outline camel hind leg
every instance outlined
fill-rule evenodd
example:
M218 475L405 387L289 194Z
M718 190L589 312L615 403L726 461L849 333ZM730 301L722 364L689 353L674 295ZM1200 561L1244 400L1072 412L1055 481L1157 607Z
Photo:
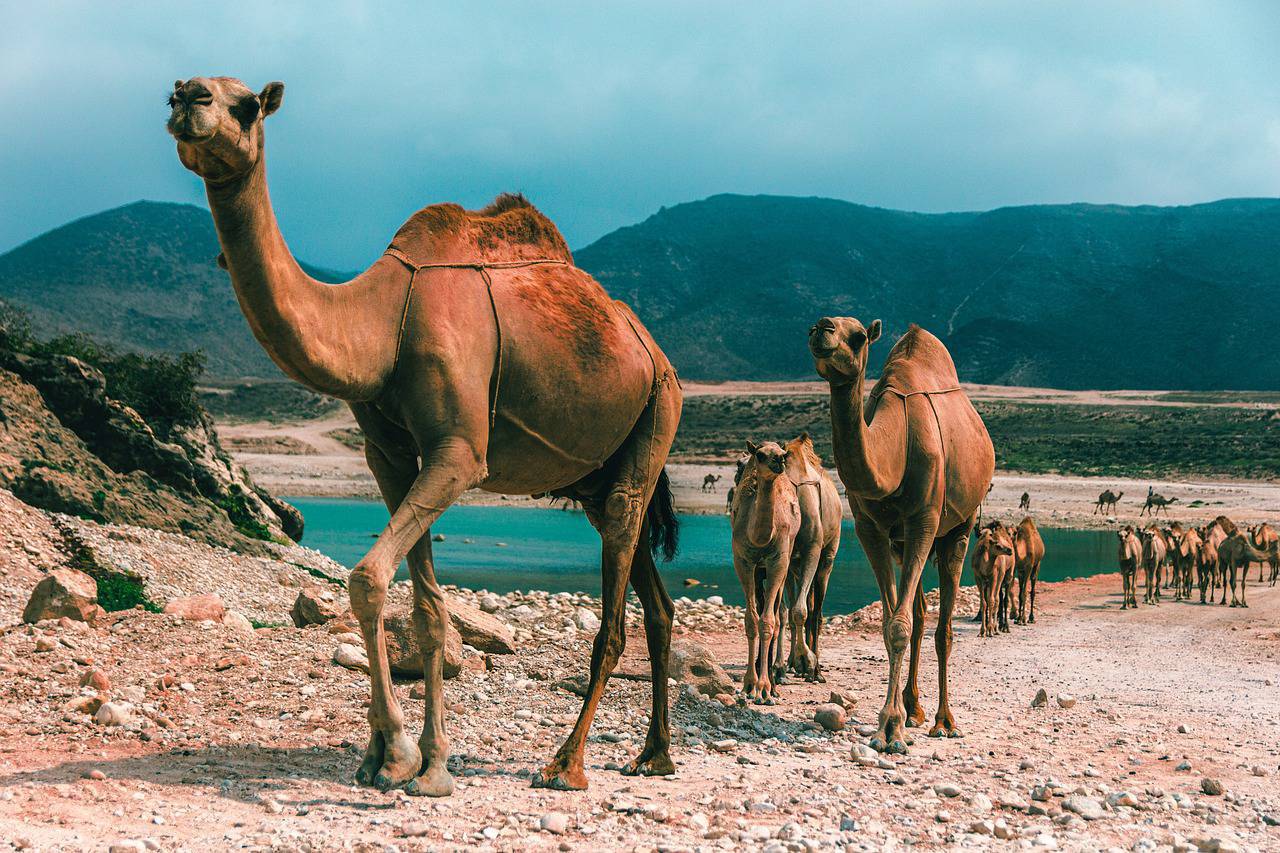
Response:
M674 605L664 585L643 535L636 548L632 566L631 581L643 608L646 639L651 665L653 689L651 718L644 746L640 754L623 769L625 775L668 775L676 771L669 753L670 741L668 698L668 665Z
M970 534L976 519L971 518L967 524L962 524L945 535L935 546L935 561L939 571L940 587L938 622L935 631L935 646L938 668L939 696L935 722L929 733L931 737L962 737L962 731L956 726L949 704L948 673L949 657L953 640L952 619Z
M825 598L836 555L835 548L828 548L823 551L811 590L811 599L806 626L807 643L813 655L814 664L809 680L818 683L825 683L826 680L822 673L819 645L823 622L823 610Z

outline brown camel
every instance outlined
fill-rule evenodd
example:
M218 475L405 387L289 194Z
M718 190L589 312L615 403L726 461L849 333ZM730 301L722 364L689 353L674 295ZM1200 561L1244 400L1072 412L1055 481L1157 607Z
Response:
M1175 582L1175 600L1190 600L1192 593L1194 571L1200 565L1203 543L1199 533L1194 527L1189 527L1176 536L1172 544Z
M1212 565L1214 570L1211 576L1210 603L1215 593L1215 588L1220 586L1222 590L1220 605L1226 605L1228 568L1228 564L1221 559L1220 548L1227 538L1237 533L1238 529L1237 525L1224 515L1218 515L1206 528L1202 538L1204 543L1203 547L1209 550L1213 557Z
M786 587L791 633L791 647L787 667L811 682L826 681L821 672L818 645L822 624L822 608L831 573L840 543L842 513L839 493L816 452L809 434L803 433L786 444L787 459L797 487L801 523L794 542Z
M1025 517L1013 530L1012 535L1014 550L1015 571L1019 586L1016 623L1022 625L1035 622L1035 600L1039 569L1045 554L1045 546L1037 526L1031 517ZM1028 584L1030 588L1030 603L1028 608Z
M1125 492L1114 493L1108 489L1100 494L1095 506L1094 515L1106 510L1113 511Z
M1218 571L1218 560L1217 545L1222 540L1213 538L1216 528L1209 524L1198 530L1200 541L1200 549L1197 564L1198 584L1200 591L1200 604L1206 604L1206 593L1209 600L1211 604L1216 591Z
M366 437L366 458L391 513L391 521L350 575L349 593L371 661L370 741L355 779L385 790L406 783L410 794L448 795L453 789L443 715L442 665L448 606L434 574L429 527L461 493L472 486L499 493L566 495L579 500L602 539L602 624L593 646L590 677L581 713L557 756L533 779L536 786L585 789L582 752L604 686L625 645L625 590L629 580L641 600L653 674L653 707L645 746L625 773L670 774L666 665L673 609L650 553L650 543L674 553L675 519L663 466L679 420L682 397L673 369L636 317L577 267L555 226L520 196L503 196L478 213L449 204L431 206L411 216L371 268L344 285L327 286L305 275L286 247L267 196L263 120L280 108L284 85L271 82L257 95L235 78L180 80L173 89L168 127L183 165L203 178L223 252L222 259L253 333L282 371L310 388L348 402ZM413 587L413 618L424 656L425 724L418 743L409 738L391 684L382 619L389 581L407 556Z
M1028 492L1024 492L1021 496L1019 506L1019 511L1030 511L1031 498Z
M1231 607L1247 607L1246 594L1248 567L1251 562L1266 562L1273 556L1280 557L1276 549L1280 548L1280 544L1273 543L1270 551L1262 551L1252 545L1247 536L1237 530L1226 538L1218 548L1220 566L1232 593Z
M750 457L737 488L731 513L732 543L735 570L744 593L747 659L743 682L743 694L756 704L774 704L777 696L778 666L781 656L782 633L781 624L782 598L796 537L801 525L800 505L796 486L806 475L804 461L789 459L787 451L773 441L759 445L747 442Z
M1127 525L1116 532L1119 540L1118 555L1118 561L1123 584L1122 609L1132 608L1137 610L1136 587L1136 574L1138 566L1142 561L1142 544L1135 532L1133 527Z
M1167 506L1177 501L1177 497L1171 498L1167 498L1157 493L1148 494L1144 507L1140 511L1140 516L1149 512L1153 516L1159 513L1163 509L1167 516Z
M819 374L829 382L834 446L838 473L845 486L859 539L874 571L881 595L883 635L889 659L886 699L870 746L880 751L906 752L906 726L924 723L917 683L919 649L924 627L925 608L920 586L925 562L932 552L940 575L940 608L934 642L938 657L939 702L930 736L960 736L948 703L947 664L952 642L952 616L968 539L994 471L994 449L983 422L961 388L950 353L935 336L913 325L893 347L864 407L864 387L870 345L881 335L879 319L866 328L856 318L823 318L809 330L809 344ZM909 644L911 653L905 688L900 689L901 665ZM895 584L894 561L901 562L901 573Z
M1260 523L1250 529L1249 539L1252 545L1256 548L1269 554L1267 563L1270 569L1269 585L1274 587L1280 577L1280 535L1268 523ZM1259 583L1263 582L1262 567L1260 563Z
M1014 572L1013 542L1008 530L998 520L978 530L971 561L971 567L980 598L979 610L981 621L979 637L995 637L1000 630L1007 630L1007 625L1003 624L1001 598L1008 578Z
M1139 532L1142 544L1142 564L1144 571L1146 587L1143 603L1153 605L1159 603L1161 596L1159 573L1168 553L1168 544L1162 531L1158 527L1151 526Z
M713 494L716 490L716 483L723 477L720 475L716 475L708 474L704 476L704 480L702 486L702 491L705 493L709 492Z

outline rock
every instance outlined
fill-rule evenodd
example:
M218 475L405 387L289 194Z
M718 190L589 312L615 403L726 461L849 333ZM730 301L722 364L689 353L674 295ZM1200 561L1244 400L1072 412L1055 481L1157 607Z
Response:
M97 691L102 692L110 690L111 684L110 680L106 674L96 669L92 669L85 672L81 677L79 681L79 686L84 687L91 687Z
M941 797L948 798L958 797L961 792L959 788L953 784L947 783L933 785L933 789L936 794Z
M705 601L710 605L719 607L724 605L724 600L722 596L716 595L706 597Z
M840 705L833 703L819 705L814 714L814 720L827 731L834 732L843 730L846 724L847 716L844 708Z
M1211 837L1195 841L1196 849L1202 853L1237 853L1242 849L1238 843L1233 840L1219 837Z
M539 827L542 831L557 835L563 835L568 829L569 823L569 819L566 814L559 812L549 812L541 817L539 823Z
M671 643L669 655L669 676L680 683L691 685L701 694L712 697L726 693L732 694L734 690L734 682L706 647L686 639L678 639Z
M489 593L480 598L479 605L482 612L491 614L496 612L502 608L503 604L501 599L496 595Z
M935 820L940 823L946 823L951 821L951 815L949 811L945 810L939 810L935 815Z
M94 719L99 725L108 726L124 726L129 724L133 719L130 706L126 703L110 701L102 704L94 715Z
M58 642L51 637L41 636L37 638L34 648L35 652L40 653L50 652L58 648Z
M1220 781L1214 778L1208 777L1204 777L1201 781L1200 789L1204 794L1212 796L1220 796L1223 792L1223 787Z
M1114 808L1123 806L1133 808L1138 807L1138 799L1132 792L1120 790L1112 792L1107 795L1106 800L1107 804Z
M598 631L601 624L599 617L591 610L584 607L577 607L574 612L572 619L576 627L583 631L590 632Z
M1188 734L1191 732L1191 728L1185 723L1179 725L1177 729L1178 733L1183 734Z
M1046 785L1037 785L1032 788L1031 793L1031 800L1039 802L1048 802L1052 797L1052 789Z
M1104 807L1100 802L1093 798L1077 794L1073 794L1063 801L1063 808L1067 811L1075 813L1085 820L1096 820L1102 818L1105 814Z
M432 542L446 542L446 536L441 533L437 533L432 536Z
M422 651L410 613L393 610L383 615L384 630L390 668L393 675L403 677L422 678L424 663ZM462 670L464 657L461 638L451 625L446 629L444 648L443 677L447 679L455 678Z
M290 614L294 625L300 628L312 625L323 624L344 614L346 607L346 601L340 601L332 587L309 586L300 591L291 609Z
M366 673L369 673L369 662L363 649L347 643L339 643L333 655L333 662L346 668Z
M225 608L219 596L215 593L201 594L171 599L164 606L164 613L178 616L184 620L197 622L208 620L220 623L225 615Z
M988 836L994 834L995 826L994 822L990 820L979 820L971 823L969 827L969 832L980 835Z
M1071 709L1076 703L1076 699L1074 696L1067 694L1059 694L1056 698L1057 704L1064 709Z
M451 622L462 642L478 650L493 654L514 654L516 650L514 636L510 628L497 617L456 599L450 599L447 604Z
M982 814L990 812L993 807L993 802L988 796L980 792L973 794L966 800L975 813Z
M222 624L230 630L247 638L255 637L256 635L254 626L247 617L236 611L227 611L222 620Z
M73 569L57 569L39 581L34 588L23 612L23 622L33 623L48 619L57 619L65 617L78 621L91 623L104 612L97 604L97 585L95 580L86 573Z
M146 853L147 847L143 841L129 839L131 840L123 840L109 846L108 853Z
M850 710L856 706L857 700L849 694L839 691L834 690L830 692L828 703L837 705L846 710Z
M1048 692L1042 688L1037 691L1031 703L1031 708L1039 708L1047 706L1048 702Z

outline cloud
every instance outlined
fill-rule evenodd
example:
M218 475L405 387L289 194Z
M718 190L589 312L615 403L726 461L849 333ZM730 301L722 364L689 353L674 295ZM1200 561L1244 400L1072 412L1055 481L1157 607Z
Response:
M408 214L426 203L448 199L478 206L502 190L523 190L558 222L575 248L666 205L727 191L825 195L891 207L935 211L1042 202L1187 203L1231 195L1279 195L1280 66L1272 41L1280 11L1274 4L1147 3L811 3L764 7L730 3L258 4L224 2L186 13L166 4L33 6L8 11L0 49L0 250L82 214L143 197L204 202L200 183L181 168L163 131L164 99L173 78L219 73L237 75L256 88L272 78L287 82L284 108L268 123L271 188L286 235L300 257L349 270L367 264Z

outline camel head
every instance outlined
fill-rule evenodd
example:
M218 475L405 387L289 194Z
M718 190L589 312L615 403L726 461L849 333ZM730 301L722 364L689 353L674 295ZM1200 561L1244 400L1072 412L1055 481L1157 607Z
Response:
M176 81L168 101L171 111L166 127L177 142L178 155L184 166L212 184L227 183L248 173L261 158L263 147L263 120L278 109L282 100L284 85L279 82L268 83L260 93L255 93L239 80L227 77L198 77L185 81Z
M756 475L769 483L785 471L788 455L787 451L775 442L765 442L759 445L747 440L746 449L755 463Z
M1013 555L1013 549L997 535L1002 526L998 522L983 528L979 531L975 545L975 551L980 565L987 565L994 561L995 557L1001 555Z
M812 326L809 332L809 347L818 373L834 385L843 385L854 381L865 374L870 345L880 337L882 325L879 319L872 322L869 327L864 327L860 321L851 317L824 317Z

